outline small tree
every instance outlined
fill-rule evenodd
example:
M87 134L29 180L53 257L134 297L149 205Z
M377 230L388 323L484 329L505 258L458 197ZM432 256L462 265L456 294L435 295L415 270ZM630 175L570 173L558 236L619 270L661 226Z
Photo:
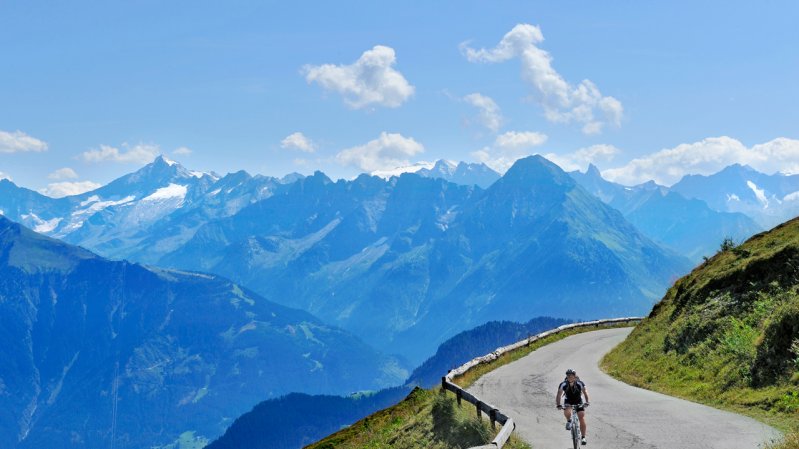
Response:
M737 246L734 240L730 237L725 237L720 246L720 252L724 252L732 250Z

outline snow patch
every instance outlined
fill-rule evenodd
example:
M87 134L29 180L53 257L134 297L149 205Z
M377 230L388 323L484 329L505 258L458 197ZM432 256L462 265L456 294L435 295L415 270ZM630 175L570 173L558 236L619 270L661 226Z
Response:
M209 193L210 196L215 196L221 192L221 189L217 189Z
M207 173L198 171L190 171L191 176L195 177L196 178L201 178L207 175L211 176Z
M167 165L172 166L178 163L164 156L161 156L164 161Z
M409 166L399 167L393 169L385 170L377 170L370 173L370 175L380 177L385 179L389 179L394 176L399 176L404 173L415 173L423 169L431 170L435 167L435 162L419 162Z
M144 202L155 201L159 201L174 198L178 198L182 199L185 198L187 191L187 186L171 183L166 187L160 188L150 195L140 200Z
M22 220L31 220L34 225L33 230L38 233L46 233L50 232L55 229L62 220L61 217L54 218L49 220L44 220L39 217L33 213L21 215Z
M756 184L751 181L747 181L747 185L754 193L758 201L763 204L764 208L768 207L768 199L766 198L764 189L759 189Z
M93 194L91 197L81 203L81 206L90 205L87 208L74 211L71 215L71 219L69 223L60 233L60 235L65 235L83 226L84 221L89 217L102 210L108 207L119 205L125 205L130 203L135 200L135 196L129 196L117 201L100 201L99 197Z
M733 201L740 201L740 198L735 194L727 194L727 200L728 202Z
M93 195L88 198L80 203L80 206L85 206L92 203L100 201L100 200L99 196L95 195Z

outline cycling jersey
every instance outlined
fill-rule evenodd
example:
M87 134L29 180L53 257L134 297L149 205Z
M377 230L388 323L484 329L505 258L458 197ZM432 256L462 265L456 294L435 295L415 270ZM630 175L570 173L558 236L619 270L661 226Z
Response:
M585 384L580 380L576 380L571 386L567 380L564 380L559 387L564 393L565 397L564 403L576 405L577 404L583 404L582 395Z

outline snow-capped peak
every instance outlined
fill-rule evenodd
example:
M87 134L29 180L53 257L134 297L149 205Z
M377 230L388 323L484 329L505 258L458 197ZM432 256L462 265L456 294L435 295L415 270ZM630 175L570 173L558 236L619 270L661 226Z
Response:
M383 170L377 170L370 173L373 176L377 176L386 179L388 179L394 176L399 176L404 173L415 173L423 169L431 170L436 164L435 162L429 162L421 161L412 165L399 167L393 169Z
M163 155L160 156L160 157L167 165L172 166L177 164L177 162L170 159Z

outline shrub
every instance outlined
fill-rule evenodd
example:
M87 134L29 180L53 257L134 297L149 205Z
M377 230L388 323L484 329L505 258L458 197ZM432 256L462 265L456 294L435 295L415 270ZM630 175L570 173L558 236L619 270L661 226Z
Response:
M795 298L779 306L772 317L767 321L762 340L757 346L757 353L751 369L753 386L764 386L773 384L788 374L790 370L796 370L795 340L799 332L799 302Z

